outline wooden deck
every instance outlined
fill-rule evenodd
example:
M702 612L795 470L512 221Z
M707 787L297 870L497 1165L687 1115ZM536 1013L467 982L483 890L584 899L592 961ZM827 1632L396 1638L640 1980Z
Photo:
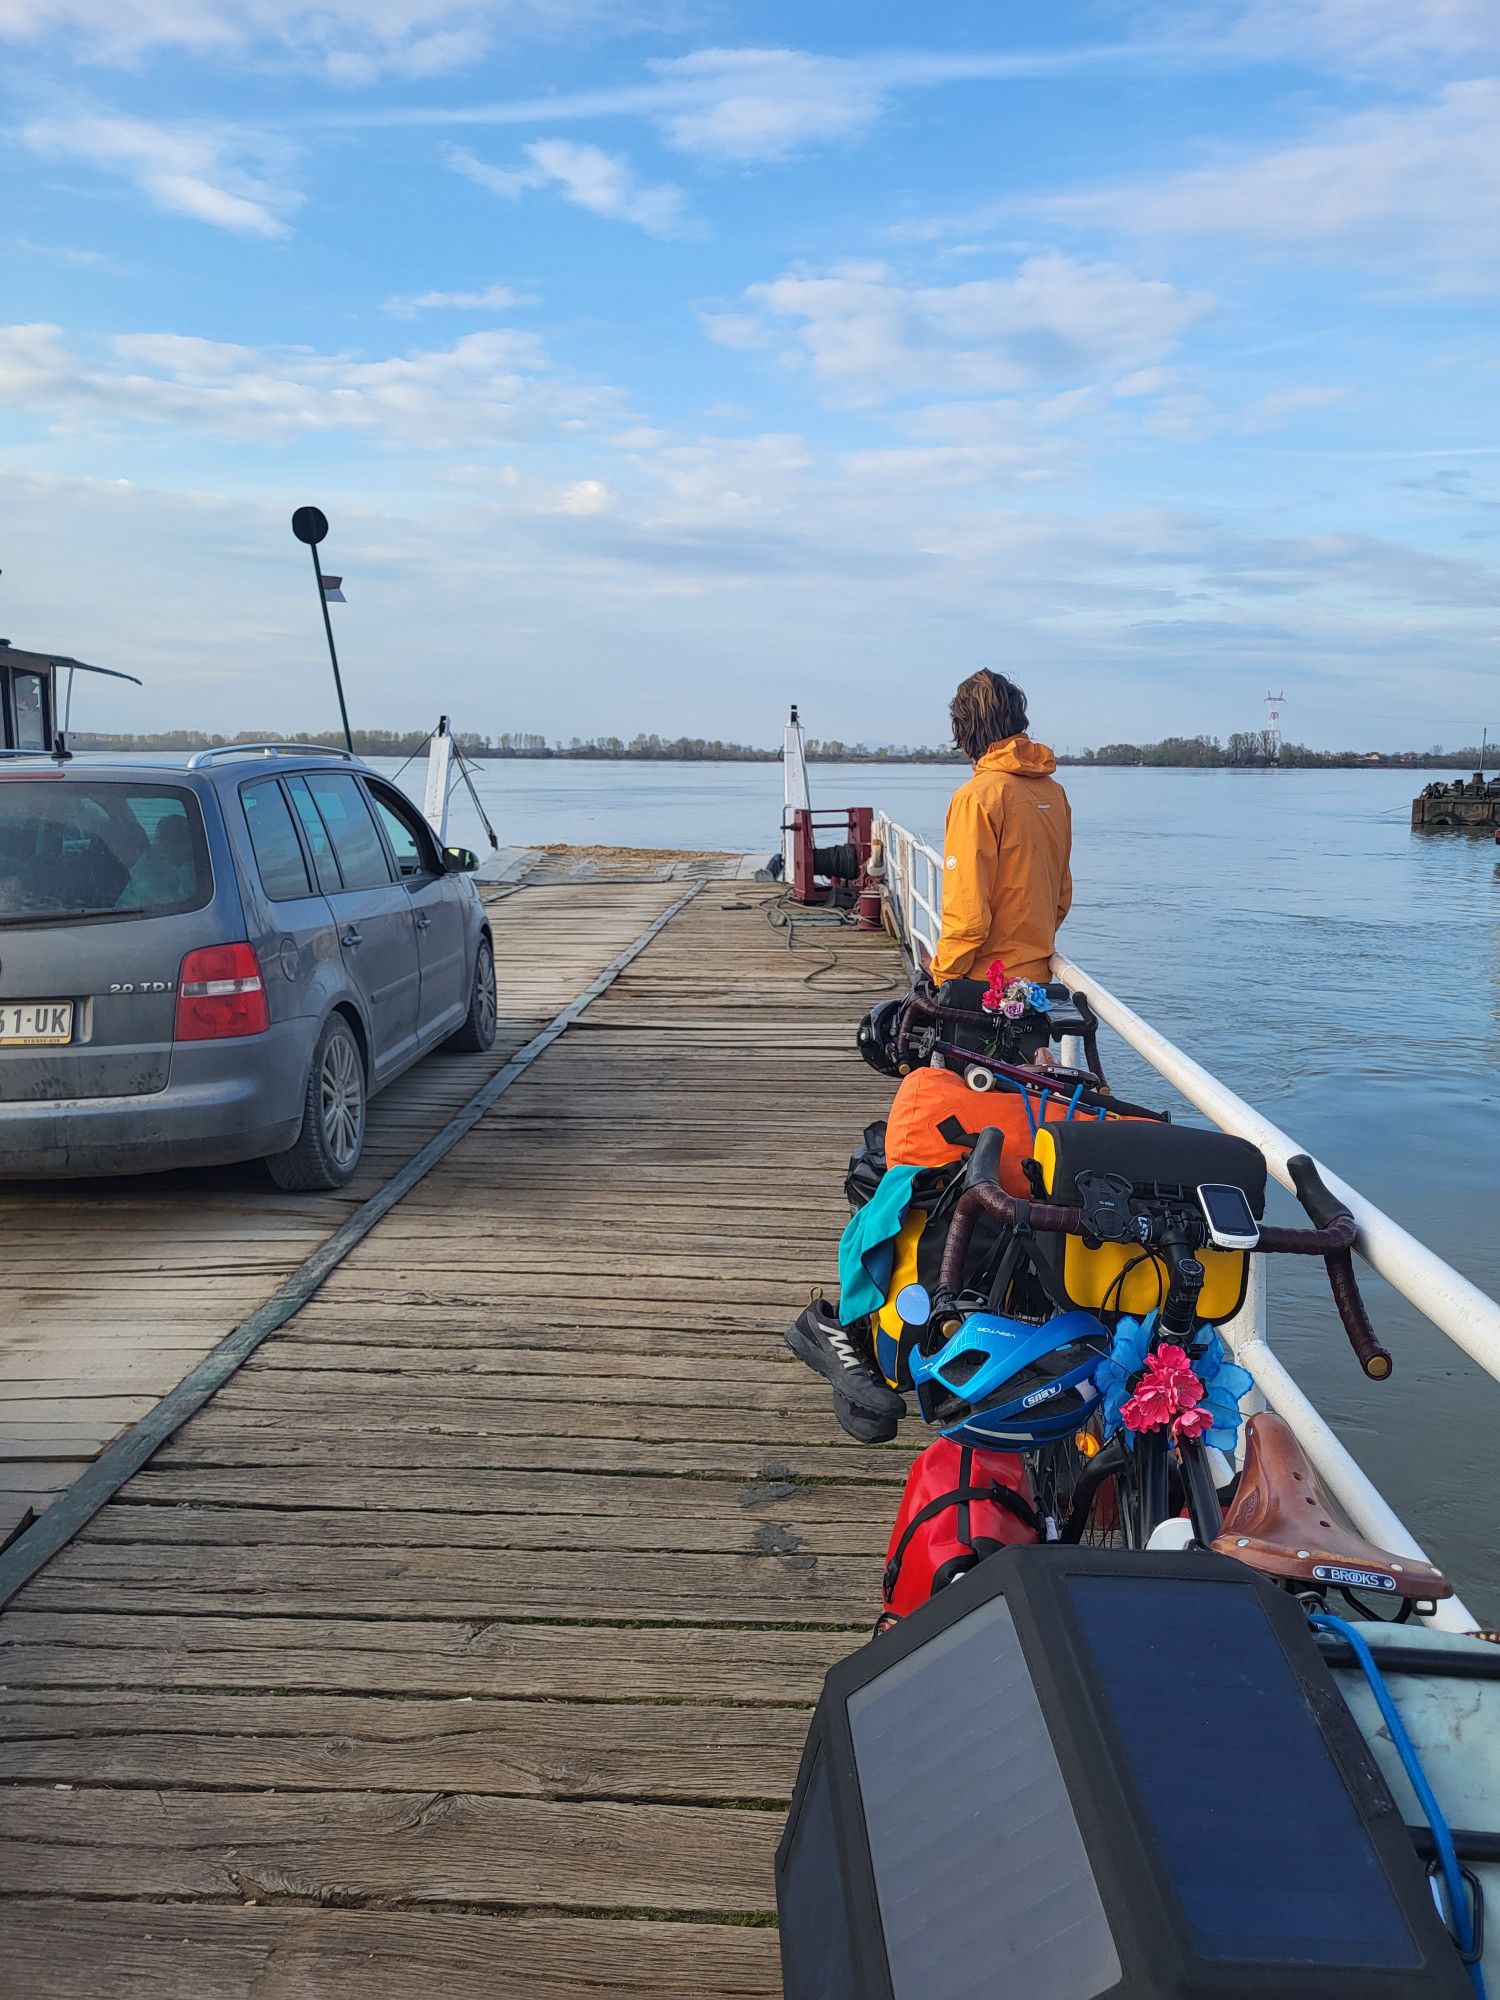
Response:
M779 1992L770 1864L801 1742L824 1668L867 1635L905 1450L853 1446L834 1425L825 1390L785 1352L779 1332L814 1281L831 1283L846 1153L890 1091L851 1050L852 1021L897 964L885 943L840 932L831 974L820 939L794 954L765 921L766 890L710 881L329 1279L0 1616L0 1989L12 2000L346 2000L436 1991L461 1997L771 1996ZM183 1342L203 1348L332 1216L177 1198L212 1241L211 1262L152 1290L171 1230L113 1278L143 1332L156 1296ZM683 888L603 883L522 891L496 911L503 965L536 967L547 950L559 985L610 958ZM32 1255L33 1314L76 1283L60 1250ZM394 1156L441 1113L423 1105L388 1142Z
M278 1192L258 1166L110 1181L0 1185L0 1228L7 1296L0 1328L0 1543L65 1490L110 1440L145 1414L228 1330L247 1315L546 1021L579 992L680 891L644 884L600 890L527 888L489 894L501 982L497 1048L483 1056L438 1055L409 1071L372 1104L366 1157L356 1181L336 1196L312 1197Z

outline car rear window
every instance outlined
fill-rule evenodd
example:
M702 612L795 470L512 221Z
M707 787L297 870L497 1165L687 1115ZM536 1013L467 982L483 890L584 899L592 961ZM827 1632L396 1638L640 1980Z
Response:
M267 897L274 901L299 899L311 894L306 864L289 807L278 780L268 780L242 788L241 796L259 876Z
M295 810L312 856L319 888L326 894L340 890L343 885L327 829L303 780L298 776L287 780L286 789Z
M160 916L195 910L211 900L213 883L200 807L190 791L152 781L106 781L68 776L28 779L6 776L0 783L0 923Z

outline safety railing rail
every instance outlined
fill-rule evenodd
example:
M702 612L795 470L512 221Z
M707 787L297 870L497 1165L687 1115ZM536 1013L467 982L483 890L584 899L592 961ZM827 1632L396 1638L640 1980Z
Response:
M1278 1359L1268 1343L1264 1259L1253 1256L1246 1301L1235 1321L1223 1329L1238 1361L1251 1373L1262 1396L1291 1426L1309 1457L1362 1533L1396 1554L1426 1561L1426 1553ZM1328 1186L1346 1202L1358 1226L1355 1252L1413 1304L1425 1318L1500 1382L1500 1306L1319 1161L1319 1169ZM1070 987L1085 990L1096 1014L1186 1099L1222 1129L1248 1139L1260 1149L1272 1174L1290 1190L1287 1159L1306 1150L1065 955L1054 954L1054 975ZM916 965L930 961L941 926L942 859L931 847L883 813L877 813L874 832L883 857L886 905L894 931ZM1432 1623L1454 1630L1475 1630L1475 1619L1455 1597L1440 1605ZM1063 1045L1064 1061L1081 1061L1081 1050Z

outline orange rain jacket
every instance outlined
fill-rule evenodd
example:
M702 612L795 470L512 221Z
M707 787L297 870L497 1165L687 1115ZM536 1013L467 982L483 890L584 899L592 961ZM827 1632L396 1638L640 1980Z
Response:
M975 766L974 776L951 799L946 821L942 930L930 972L935 984L954 977L986 977L993 960L1003 959L1008 977L1047 981L1056 931L1071 905L1071 813L1066 793L1052 776L1057 764L1052 750L1020 734L989 746Z

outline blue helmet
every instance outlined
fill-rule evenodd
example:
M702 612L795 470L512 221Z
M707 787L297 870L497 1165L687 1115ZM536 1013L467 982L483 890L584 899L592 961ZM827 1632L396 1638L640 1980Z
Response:
M971 1313L940 1350L912 1355L911 1370L923 1416L962 1443L994 1448L1023 1449L1068 1436L1092 1415L1100 1399L1092 1377L1102 1356L1110 1351L1110 1334L1092 1314L1077 1310L1063 1313L1038 1326L988 1312Z

